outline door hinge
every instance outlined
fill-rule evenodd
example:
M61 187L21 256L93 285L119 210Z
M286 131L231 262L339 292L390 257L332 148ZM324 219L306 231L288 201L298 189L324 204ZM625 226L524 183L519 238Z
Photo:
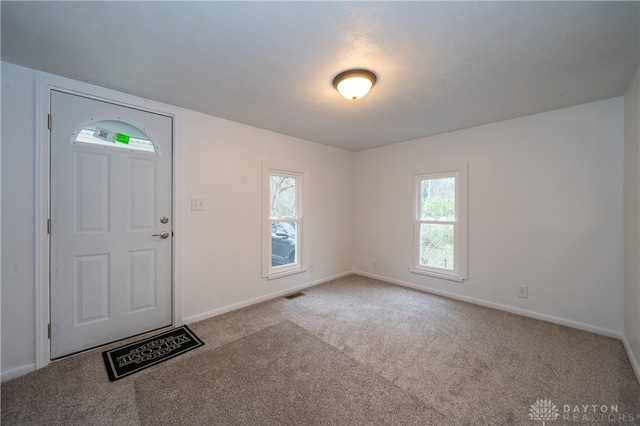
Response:
M51 232L51 220L49 217L47 220L47 232L50 236Z
M51 130L52 126L52 121L51 114L49 114L48 113L47 118L48 129Z
M51 339L51 323L48 323L48 338Z

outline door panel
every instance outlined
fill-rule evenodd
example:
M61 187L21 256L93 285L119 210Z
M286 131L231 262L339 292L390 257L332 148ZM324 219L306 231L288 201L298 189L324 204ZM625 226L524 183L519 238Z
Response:
M129 204L130 208L130 230L153 230L158 220L158 215L156 211L156 192L155 188L156 176L156 166L155 161L144 160L133 158L129 160L129 166L131 179L130 183L130 200Z
M74 324L76 326L109 318L109 283L110 257L108 253L101 254L75 257L74 293L75 319Z
M110 160L108 155L99 155L87 153L78 152L74 154L74 167L76 171L73 188L78 192L74 196L77 201L77 211L76 232L108 232L109 216L109 204Z
M129 313L156 307L156 254L156 250L143 250L129 253L129 285L131 306L130 307Z
M51 357L56 358L171 324L172 313L172 220L172 118L115 104L53 90L51 94L51 261ZM159 236L164 230L169 235L166 239ZM170 219L164 223L159 220L164 216Z

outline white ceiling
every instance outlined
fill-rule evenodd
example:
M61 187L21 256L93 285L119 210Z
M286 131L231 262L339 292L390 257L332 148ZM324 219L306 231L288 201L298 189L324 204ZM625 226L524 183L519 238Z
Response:
M355 151L622 95L640 62L639 2L184 2L1 2L2 60L308 140ZM358 101L346 101L333 89L332 80L340 71L361 66L377 73L379 80L369 95Z

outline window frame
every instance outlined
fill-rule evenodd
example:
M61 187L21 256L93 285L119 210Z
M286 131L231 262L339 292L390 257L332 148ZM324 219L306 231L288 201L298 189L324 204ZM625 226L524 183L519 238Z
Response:
M288 167L278 167L265 163L263 166L263 204L262 208L263 226L263 261L262 276L269 280L298 273L305 272L303 265L303 201L305 180L305 172L296 170ZM296 217L283 219L271 218L271 207L270 198L271 194L270 181L272 175L292 177L296 179ZM272 223L277 222L296 222L296 262L289 264L274 267L272 264Z
M467 280L467 165L465 165L444 171L414 175L414 205L413 212L414 230L413 253L414 257L413 266L410 272L461 282ZM420 264L420 232L422 224L451 224L454 228L454 269L451 270L435 267ZM421 218L422 197L421 192L422 182L426 180L441 179L444 178L455 178L455 221L425 220Z

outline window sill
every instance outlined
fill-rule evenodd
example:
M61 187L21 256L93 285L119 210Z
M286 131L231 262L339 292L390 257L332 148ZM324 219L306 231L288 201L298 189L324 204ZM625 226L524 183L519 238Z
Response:
M306 272L306 268L300 268L298 269L291 270L275 273L269 274L266 276L267 280L272 280L287 276L301 273Z
M412 273L429 276L448 280L462 283L467 279L456 275L452 275L442 274L435 272L418 269L411 267L408 270Z

